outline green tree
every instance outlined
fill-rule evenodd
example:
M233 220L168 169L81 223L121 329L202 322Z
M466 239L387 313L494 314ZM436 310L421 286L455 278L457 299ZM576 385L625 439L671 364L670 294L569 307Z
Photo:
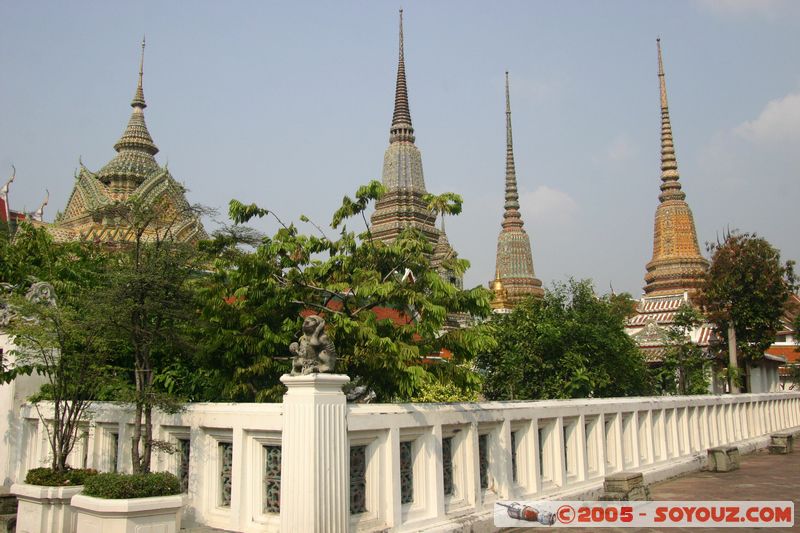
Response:
M741 355L745 363L761 360L765 351L774 341L787 300L796 286L792 260L782 263L779 251L764 239L754 234L733 232L726 235L725 241L709 244L708 249L711 254L711 264L700 295L700 301L708 317L717 327L723 342L718 345L718 351L724 353L729 339L729 324L733 325L737 355Z
M30 399L44 425L52 455L51 468L57 472L64 472L68 466L67 459L77 440L81 424L86 421L87 412L102 387L106 374L107 351L97 325L86 320L87 294L80 299L73 296L70 301L40 300L34 297L29 300L18 297L10 300L16 317L3 330L14 338L13 362L0 371L3 381L9 381L21 374L35 373L44 378L45 382L40 392ZM32 288L46 290L43 282L35 282ZM41 402L47 402L47 407L43 412L40 408Z
M696 343L692 342L689 336L692 330L703 323L703 316L697 309L688 304L684 304L676 313L674 323L668 328L666 333L667 349L662 363L654 369L654 378L661 394L703 394L708 392L708 384L710 361L703 351Z
M788 380L792 383L789 387L790 390L796 390L800 389L800 362L796 361L787 365L789 369L789 375ZM795 317L792 323L794 334L795 343L797 346L794 350L800 352L800 312L798 312Z
M44 424L52 454L52 469L62 473L67 467L66 460L76 441L81 423L85 421L87 410L103 386L108 352L97 324L88 319L87 310L92 302L92 290L104 265L105 258L94 246L77 243L55 244L44 229L22 223L12 240L0 235L0 282L4 285L0 297L0 326L13 340L15 347L7 357L0 357L0 382L9 382L19 376L35 373L45 380L41 391L30 398ZM40 411L41 401L48 401L48 409Z
M427 203L429 209L436 215L441 215L442 219L441 226L443 232L446 226L444 220L446 215L450 215L454 216L460 214L462 210L463 200L461 196L454 193L446 192L439 195L434 195L429 193L423 196L423 201Z
M484 378L484 395L493 400L530 399L549 399L641 395L651 392L646 364L636 345L624 331L624 307L609 296L596 297L589 280L554 284L541 300L528 299L506 315L495 315L490 322L498 345L496 349L488 351L478 358L478 367Z
M132 401L135 407L131 453L133 473L150 472L152 449L160 444L153 436L152 417L154 407L169 412L180 408L179 398L164 392L169 388L169 376L161 373L192 358L194 347L187 328L197 315L191 283L203 266L194 244L176 241L174 234L175 226L188 213L167 209L162 204L144 202L139 197L107 206L103 211L104 216L119 220L131 231L129 241L123 244L114 252L95 293L93 319L102 325L105 337L117 356L116 365L133 385L121 399ZM184 206L195 215L196 208ZM122 394L125 388L116 392Z
M489 315L490 292L480 287L464 291L442 279L430 265L431 247L417 231L407 230L390 244L372 240L368 225L361 235L347 229L346 224L351 218L361 218L366 225L365 209L384 192L381 184L374 181L356 191L355 199L345 197L340 208L334 213L331 227L338 232L337 238L330 238L316 225L318 235L302 235L293 224L283 226L271 237L264 237L252 253L236 249L229 236L220 236L206 248L216 256L213 272L200 291L206 361L218 361L222 397L240 400L278 401L284 390L277 378L288 370L288 346L300 334L301 313L313 312L323 315L339 356L336 371L350 375L355 385L375 394L379 401L408 401L424 389L430 389L431 379L452 385L468 394L479 386L479 379L466 363L493 344L485 326L445 331L446 314L457 312L479 317ZM230 207L231 219L238 224L275 213L252 204L246 205L234 200ZM453 356L437 364L426 364L425 357L447 349ZM462 273L469 263L458 259L452 266Z

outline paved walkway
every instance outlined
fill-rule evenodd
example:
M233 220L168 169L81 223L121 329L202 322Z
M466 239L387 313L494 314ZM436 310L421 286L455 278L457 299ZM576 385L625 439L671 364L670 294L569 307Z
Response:
M708 501L733 500L794 501L795 510L795 526L788 528L643 528L604 528L600 529L578 528L559 528L573 533L596 531L600 533L630 533L634 531L649 532L663 531L667 533L736 532L752 531L779 532L800 531L800 451L796 450L790 455L770 455L765 451L742 456L740 470L726 473L698 472L654 484L649 487L652 500L704 500ZM537 528L526 531L543 531Z

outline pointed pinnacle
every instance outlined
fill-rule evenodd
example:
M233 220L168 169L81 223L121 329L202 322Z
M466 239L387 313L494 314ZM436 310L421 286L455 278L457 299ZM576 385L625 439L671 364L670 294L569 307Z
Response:
M399 12L399 49L395 101L392 123L390 130L390 142L405 141L414 142L413 128L411 120L408 98L404 59L403 13L402 8Z
M505 197L504 213L502 225L504 228L509 227L522 227L523 223L519 211L519 202L513 148L513 140L511 120L510 95L508 72L506 70L506 83L505 87L506 105L506 135L507 139L506 160Z
M146 107L143 91L143 67L145 47L145 37L143 36L141 47L140 66L139 71L137 88L135 94L134 98L131 103L131 106L135 108L138 107L142 109Z
M666 86L660 39L657 40L658 60L658 73L660 89L660 98L662 121L661 144L661 193L659 197L660 202L671 200L685 200L685 194L681 189L675 153L667 100Z

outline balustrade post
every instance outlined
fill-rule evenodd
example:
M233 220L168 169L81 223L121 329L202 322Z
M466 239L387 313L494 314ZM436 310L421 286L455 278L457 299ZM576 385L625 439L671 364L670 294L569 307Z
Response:
M341 387L350 380L346 375L324 374L320 373L298 376L283 375L280 380L289 388L283 399L283 415L281 477L281 503L280 507L281 531L300 531L312 533L346 533L349 526L349 452L346 413L346 399Z

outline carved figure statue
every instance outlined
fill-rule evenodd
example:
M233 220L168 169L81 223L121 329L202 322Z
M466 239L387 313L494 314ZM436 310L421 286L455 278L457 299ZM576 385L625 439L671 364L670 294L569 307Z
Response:
M303 334L299 342L295 342L290 345L289 350L293 354L291 375L295 376L316 373L332 373L335 367L336 357L335 347L324 332L325 320L316 314L305 317L302 328Z
M26 293L25 298L32 303L43 304L52 306L56 305L55 291L52 285L46 282L34 282Z

